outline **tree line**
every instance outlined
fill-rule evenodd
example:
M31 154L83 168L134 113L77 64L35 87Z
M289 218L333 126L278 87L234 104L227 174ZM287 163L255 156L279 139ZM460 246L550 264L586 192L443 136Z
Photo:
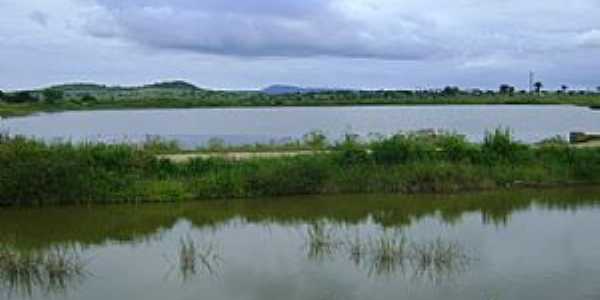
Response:
M260 98L272 98L293 100L300 97L320 95L355 99L376 97L380 98L427 97L454 97L463 95L474 96L493 96L498 95L502 96L525 95L535 95L540 96L544 94L554 93L560 95L581 95L590 94L590 91L582 90L570 90L568 86L563 84L561 87L553 92L543 90L544 84L540 81L534 83L531 91L521 90L517 90L515 86L508 84L501 84L497 90L467 89L462 89L456 86L447 86L442 89L410 90L336 90L299 94L268 95L260 93L254 94ZM0 91L0 102L11 103L32 103L43 102L49 104L53 104L57 102L68 98L63 90L55 88L50 88L39 91L28 91L6 92ZM242 93L232 92L234 93L214 91L213 96L227 98L234 97L238 97L242 100L248 98ZM84 102L94 102L98 100L96 97L90 94L84 94L74 97L70 97L69 100L78 100ZM596 89L596 93L600 93L600 85Z

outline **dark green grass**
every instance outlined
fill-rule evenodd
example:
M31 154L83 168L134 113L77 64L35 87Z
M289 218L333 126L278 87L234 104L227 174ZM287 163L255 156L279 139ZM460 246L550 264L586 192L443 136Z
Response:
M456 135L429 136L401 134L368 143L360 143L349 137L343 142L319 148L330 150L302 156L234 161L222 159L194 159L184 164L158 159L155 154L174 147L154 142L146 148L126 145L82 144L48 144L17 137L0 136L0 204L58 203L167 202L195 199L230 198L246 198L314 194L359 193L437 193L504 188L515 186L548 186L577 183L594 183L600 181L600 148L576 149L561 141L553 141L542 145L530 146L513 141L508 131L499 130L488 134L483 144L471 143Z

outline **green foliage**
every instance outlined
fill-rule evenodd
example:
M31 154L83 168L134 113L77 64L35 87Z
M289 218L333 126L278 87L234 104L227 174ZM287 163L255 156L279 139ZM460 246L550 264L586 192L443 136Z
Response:
M0 115L20 115L40 111L107 109L170 108L216 107L302 106L385 105L459 104L463 105L478 104L564 104L594 106L600 106L600 94L591 92L571 90L566 93L545 93L543 98L523 91L516 92L515 87L508 84L501 85L499 91L465 90L451 86L442 89L420 90L327 90L296 94L280 94L274 95L260 92L240 91L216 91L200 89L186 82L175 81L136 87L114 87L92 84L71 84L55 86L46 90L21 92L5 94L3 101L12 104L0 109ZM48 91L63 93L62 101L52 100L37 104L38 97L45 98L43 94Z
M122 198L119 193L132 186L136 179L141 176L144 166L155 158L142 152L138 152L129 146L119 145L78 145L66 144L46 145L39 142L26 140L22 138L11 138L3 137L0 147L0 202L17 203L62 202L79 202L91 200L102 201L118 201Z
M335 156L335 159L338 164L345 166L349 166L358 164L362 164L366 163L370 161L370 157L366 149L361 145L357 139L358 137L350 134L346 134L343 142L336 146L337 150L338 150Z
M334 146L310 155L274 158L253 158L238 160L196 158L184 163L176 163L170 160L155 158L157 153L173 151L177 146L151 140L143 146L63 143L48 144L19 137L0 136L0 204L108 202L182 201L190 199L239 198L330 193L366 193L383 192L396 193L449 192L507 187L517 184L538 185L578 182L597 182L600 178L600 148L576 149L558 139L533 147L514 142L508 130L497 130L487 134L483 144L474 144L457 135L432 135L400 134L363 144L354 135L348 135L345 140Z
M411 134L399 134L373 144L372 148L373 157L376 162L380 164L392 164L433 160L437 155L437 150L434 144L429 137Z
M88 102L86 103L93 102L97 102L98 100L97 98L89 94L85 94L81 99L82 102Z
M501 84L499 88L499 94L506 95L513 95L515 91L515 87L512 86L507 84Z
M468 142L464 136L452 134L445 135L437 136L434 143L437 148L442 159L453 162L471 162L475 160L479 151L479 146Z
M515 141L514 140L509 129L501 130L503 129L497 129L493 132L487 132L482 145L482 157L483 161L491 164L498 163L520 163L529 159L531 154L529 146Z
M326 148L328 145L327 137L325 135L322 131L313 131L303 136L303 142L312 149L314 150L318 150Z
M39 99L31 94L31 93L26 91L22 91L12 94L5 94L3 98L4 101L8 103L17 103L15 104L30 103L37 102Z
M42 93L43 97L45 101L51 104L57 101L62 100L64 96L64 92L58 89L45 89Z

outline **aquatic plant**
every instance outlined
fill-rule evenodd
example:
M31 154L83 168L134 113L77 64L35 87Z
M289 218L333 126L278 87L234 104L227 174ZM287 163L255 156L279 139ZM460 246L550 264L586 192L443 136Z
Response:
M408 246L408 242L405 236L403 235L399 238L388 236L383 236L371 241L369 247L370 251L369 268L369 274L382 275L388 275L396 273L397 270L403 270L405 261L409 257Z
M325 223L318 222L310 225L307 230L306 246L308 249L308 255L307 255L309 259L320 260L327 257L332 255L338 248L341 244L341 242L336 236L333 228L327 226Z
M68 291L71 286L77 284L88 275L85 270L86 262L82 257L79 251L71 247L63 247L55 246L45 250L31 251L19 251L5 245L0 247L0 288L9 296L14 294L23 296L30 296L36 291L40 291L44 293L53 294L64 293Z
M216 244L212 242L199 243L189 236L180 239L178 253L178 262L177 266L180 275L183 281L187 281L200 273L205 273L209 275L214 276L218 274L218 269L221 259Z
M426 278L436 283L457 273L463 272L466 269L473 259L467 255L465 250L459 243L446 241L440 238L424 243L417 243L412 245L411 256L410 262L414 271L414 277Z

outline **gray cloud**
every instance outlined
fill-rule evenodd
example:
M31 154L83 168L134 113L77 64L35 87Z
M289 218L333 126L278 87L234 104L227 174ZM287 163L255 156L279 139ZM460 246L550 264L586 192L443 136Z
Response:
M499 2L494 0L461 0L444 3L433 0L315 0L293 1L257 0L240 1L236 0L177 0L173 1L159 0L140 1L96 0L102 10L97 18L86 25L87 32L98 37L117 37L155 48L188 50L203 53L252 57L273 56L294 57L331 56L390 59L395 60L423 60L465 56L483 60L488 56L520 56L538 53L571 51L577 47L595 45L594 28L600 28L600 5L594 0L573 0L571 7L558 0L548 0L543 4L511 0ZM589 31L587 36L580 37L581 31Z
M43 27L46 27L48 24L48 16L42 12L35 10L37 11L33 11L29 16L32 21L37 24Z
M395 22L392 28L377 28L367 22L347 14L337 6L339 1L323 0L295 1L291 2L277 1L236 1L232 0L186 1L182 0L172 1L155 0L151 1L129 1L99 0L98 2L105 10L95 19L86 25L87 32L98 37L119 37L153 47L189 50L204 53L253 57L270 56L295 57L320 56L367 57L408 60L421 59L444 55L444 46L432 36L428 35L426 26L432 25L414 18L406 18L400 22ZM117 27L107 31L107 24L113 24Z
M451 84L466 87L494 88L505 82L526 88L528 71L533 69L548 89L566 84L574 88L600 86L600 33L600 0L547 0L543 1L503 0L288 0L58 0L46 1L32 0L0 1L0 70L11 74L0 78L0 89L30 88L71 81L93 81L111 84L142 84L158 80L185 79L204 87L237 89L255 88L275 83L285 83L314 86L372 88L392 88L439 87Z

